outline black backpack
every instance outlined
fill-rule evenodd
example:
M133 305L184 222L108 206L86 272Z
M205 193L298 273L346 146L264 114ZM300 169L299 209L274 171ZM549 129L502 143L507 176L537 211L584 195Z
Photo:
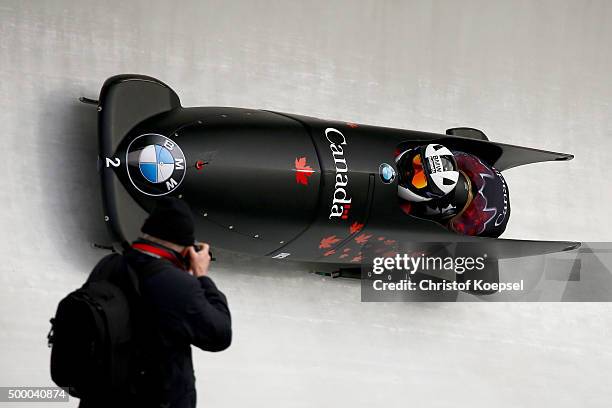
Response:
M52 349L51 354L51 378L57 385L64 388L74 397L99 400L113 396L117 398L126 398L134 393L135 375L144 374L139 366L139 333L143 330L140 326L143 320L139 287L139 274L132 269L122 255L112 254L101 260L82 287L72 292L59 302L55 317L51 319L52 326L48 336L49 345Z

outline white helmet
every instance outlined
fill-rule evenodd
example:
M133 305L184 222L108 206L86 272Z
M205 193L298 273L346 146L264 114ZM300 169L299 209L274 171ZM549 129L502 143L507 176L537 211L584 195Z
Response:
M459 174L455 158L449 149L439 144L429 144L405 151L396 158L396 163L398 171L398 193L401 198L414 202L421 202L443 197L455 189L459 178Z

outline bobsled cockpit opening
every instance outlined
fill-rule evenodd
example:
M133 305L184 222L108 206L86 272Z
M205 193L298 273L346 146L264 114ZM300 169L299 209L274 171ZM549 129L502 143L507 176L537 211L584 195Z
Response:
M499 171L475 154L449 148L436 141L434 143L420 142L420 145L414 143L402 145L405 150L399 152L396 161L398 176L398 198L402 211L408 215L435 222L457 234L473 236L499 237L505 229L510 215L509 190L503 177Z

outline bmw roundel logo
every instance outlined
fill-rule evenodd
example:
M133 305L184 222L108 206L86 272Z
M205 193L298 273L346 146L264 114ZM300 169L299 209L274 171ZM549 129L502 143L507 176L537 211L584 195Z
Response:
M150 183L160 183L169 179L173 172L175 167L174 158L168 149L162 145L156 144L154 145L149 145L140 151L139 162L139 167L142 174Z
M156 134L144 134L137 137L128 145L126 157L128 176L134 187L144 194L152 196L160 196L168 194L177 189L183 180L186 171L184 154L178 145L172 140L162 135Z
M396 175L395 169L390 165L386 163L382 163L379 167L379 174L382 180L385 184L387 184L391 183L395 179Z

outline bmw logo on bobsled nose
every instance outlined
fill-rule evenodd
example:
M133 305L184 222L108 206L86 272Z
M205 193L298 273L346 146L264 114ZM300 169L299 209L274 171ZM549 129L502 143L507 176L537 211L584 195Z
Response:
M156 134L144 134L135 138L128 146L126 154L126 160L128 176L135 188L144 194L151 196L162 196L170 193L178 188L183 180L186 171L184 154L178 145L170 139L162 135Z

